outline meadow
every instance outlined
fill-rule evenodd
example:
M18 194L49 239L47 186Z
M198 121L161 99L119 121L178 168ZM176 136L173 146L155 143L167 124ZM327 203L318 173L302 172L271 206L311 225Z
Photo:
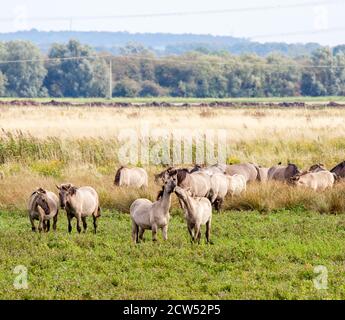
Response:
M67 219L61 214L57 233L35 234L31 232L25 212L0 212L0 242L1 250L0 299L345 299L344 237L345 233L345 223L342 215L321 215L300 210L284 210L271 214L263 214L256 211L231 212L229 211L214 215L212 245L191 245L188 236L181 212L175 211L170 224L169 241L163 242L160 235L158 243L153 244L150 240L150 235L146 234L146 241L138 245L130 244L130 220L128 215L114 211L105 211L99 222L99 233L95 236L91 230L85 234L77 234L74 229L70 236L67 232ZM13 282L17 275L12 272L17 265L27 266L28 272L28 289L14 289ZM313 269L319 265L327 266L328 272L327 289L318 290L314 287L313 280L317 275Z
M130 240L131 227L128 209L132 201L141 196L154 200L160 187L153 182L153 174L163 170L161 166L143 166L148 170L150 178L149 188L144 191L113 187L114 174L118 165L119 131L130 128L140 130L142 125L169 130L180 129L223 129L227 131L228 164L251 161L267 167L282 162L295 162L302 170L322 161L328 169L345 159L345 111L341 108L176 108L30 107L0 106L0 170L3 176L0 182L0 299L171 299L345 299L344 261L345 205L345 185L341 183L323 193L299 189L277 183L253 183L243 195L225 201L223 211L214 215L212 235L213 245L191 245L182 213L174 195L168 241L152 244L149 232L144 243L133 245ZM90 230L85 234L67 233L67 221L64 211L60 211L57 233L32 234L26 211L26 204L31 191L40 186L56 192L55 184L64 182L94 186L99 193L103 212L99 224L99 232L95 237ZM25 290L16 290L13 286L15 275L13 270L18 264L28 267L29 288ZM312 283L316 276L314 269L318 264L328 268L328 289L317 290Z

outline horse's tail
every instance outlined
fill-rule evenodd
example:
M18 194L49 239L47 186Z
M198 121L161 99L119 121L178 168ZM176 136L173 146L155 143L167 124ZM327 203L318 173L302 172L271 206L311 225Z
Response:
M253 165L255 168L257 172L256 180L258 181L262 181L261 174L260 173L260 169L257 165L253 164Z
M121 166L117 171L115 177L114 184L115 186L119 186L120 184L121 172L124 167L125 166Z

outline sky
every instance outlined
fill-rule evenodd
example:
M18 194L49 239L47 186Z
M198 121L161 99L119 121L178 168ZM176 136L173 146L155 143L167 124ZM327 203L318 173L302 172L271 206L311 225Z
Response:
M95 1L83 0L61 0L57 1L37 0L1 0L0 21L0 32L10 32L33 29L48 31L53 30L106 31L150 32L186 33L221 35L226 35L249 38L260 42L268 42L275 41L293 43L317 42L324 45L345 44L345 0L243 0L239 1L229 0L176 0L172 1L160 0L99 0ZM181 14L160 16L140 17L144 14L177 13ZM296 4L309 4L304 6L286 8Z

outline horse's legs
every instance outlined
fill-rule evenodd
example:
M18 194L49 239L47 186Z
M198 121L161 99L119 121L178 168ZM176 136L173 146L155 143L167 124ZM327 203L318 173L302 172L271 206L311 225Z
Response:
M191 242L195 241L194 240L193 230L193 226L188 223L187 226L189 233L191 237Z
M97 220L100 215L96 216L93 216L93 220L94 230L95 235L97 232Z
M219 199L219 197L216 201L215 206L216 210L219 212L221 208L223 201L223 199Z
M195 225L194 230L194 241L198 241L198 243L200 243L200 239L201 235L200 230L200 225Z
M198 244L200 244L201 236L201 231L199 228L199 234L198 232L197 240Z
M208 244L210 241L210 237L211 225L211 219L207 221L206 226L206 240Z
M84 233L86 233L87 228L87 224L86 217L82 217L81 219L83 224Z
M43 217L41 213L39 213L39 221L38 228L39 232L40 232L44 231L45 227L44 221Z
M81 226L82 218L81 220L81 215L80 213L76 215L77 221L77 230L79 234L81 231Z
M134 243L138 243L138 232L139 228L133 220L132 223L132 240Z
M144 228L139 227L139 240L142 241L143 241L143 237L145 230Z
M74 216L72 216L69 214L67 214L68 222L68 232L71 233L72 229L71 221L73 217Z
M32 231L35 232L36 232L36 229L33 217L32 216L30 212L29 216L30 222L32 226Z
M183 210L184 212L185 208L184 203L179 197L178 199L180 206Z
M57 223L58 211L55 216L53 218L53 230L56 231L57 225Z
M50 230L50 220L47 220L46 223L46 232L49 232Z
M157 241L157 230L158 228L156 224L153 224L152 227L152 239L154 242Z
M165 225L162 229L163 238L164 240L168 240L168 225Z

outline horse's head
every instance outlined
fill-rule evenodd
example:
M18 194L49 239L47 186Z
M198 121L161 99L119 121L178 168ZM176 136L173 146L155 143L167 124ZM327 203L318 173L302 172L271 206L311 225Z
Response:
M43 189L43 188L39 188L33 193L36 197L35 198L36 204L42 208L45 213L45 214L49 215L50 211L48 203L48 200L46 190Z

